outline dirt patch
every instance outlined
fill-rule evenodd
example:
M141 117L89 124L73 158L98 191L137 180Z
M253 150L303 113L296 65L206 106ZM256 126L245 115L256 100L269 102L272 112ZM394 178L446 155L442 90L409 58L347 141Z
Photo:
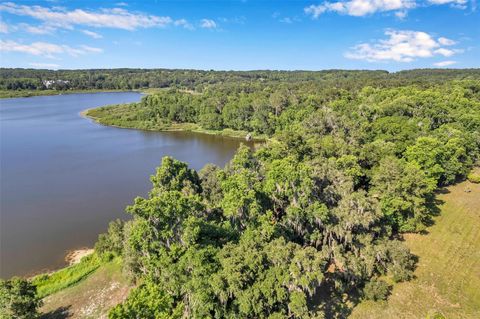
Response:
M73 265L79 263L83 257L85 257L93 253L95 249L87 248L80 248L82 249L73 250L68 252L65 258L65 260L69 265Z
M90 318L94 319L103 318L108 318L108 312L113 307L124 300L128 295L133 286L122 273L120 260L103 265L90 276L76 285L70 287L60 291L45 298L43 307L39 310L42 312L41 319L73 318Z

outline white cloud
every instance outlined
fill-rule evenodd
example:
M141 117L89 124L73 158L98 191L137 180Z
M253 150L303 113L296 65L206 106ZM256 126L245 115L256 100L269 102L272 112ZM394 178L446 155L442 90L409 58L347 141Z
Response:
M440 38L437 40L428 33L417 31L403 31L389 30L384 33L389 38L375 41L373 44L367 43L362 43L351 48L351 51L346 53L345 57L352 59L366 60L370 62L379 61L411 62L418 58L428 58L436 55L451 56L462 51L460 50L448 49L441 46L452 45L455 41L445 38Z
M213 29L217 27L217 25L215 21L210 19L202 19L200 25L202 28Z
M0 40L0 51L7 52L17 52L29 54L39 56L43 56L49 58L53 58L60 54L67 54L71 56L77 57L77 56L89 53L99 53L103 51L102 49L85 46L80 46L80 48L74 48L67 45L60 45L51 43L43 42L36 42L29 44L24 44L9 40Z
M404 10L403 11L399 11L395 12L395 16L399 19L402 20L406 18L408 14L408 11Z
M22 23L17 26L16 25L16 30L22 30L32 34L40 35L53 33L56 29L54 27L44 24L38 26L34 26L24 23Z
M443 61L435 63L432 65L439 67L443 67L452 65L458 63L455 61L447 60L449 61Z
M304 8L304 12L316 19L321 15L327 12L333 12L353 16L364 16L380 12L395 11L395 16L401 19L406 18L408 10L415 8L417 4L416 0L341 0L343 1L332 2L326 1L318 5L311 5ZM449 4L453 7L461 9L465 9L467 6L468 0L426 0L426 2L422 2L421 5L438 5Z
M467 4L467 0L428 0L429 3L437 5L448 4L461 5L465 5Z
M80 48L86 52L95 53L102 53L103 51L103 49L89 46L85 45L81 45Z
M133 13L121 8L103 9L97 12L78 9L69 11L63 8L55 7L50 8L39 6L18 5L12 2L0 3L0 10L12 14L23 16L28 16L44 22L52 27L73 28L74 25L82 25L94 27L104 27L128 30L134 30L139 28L160 27L164 27L173 23L172 17L164 16L147 15L140 13Z
M121 6L125 7L128 6L128 3L124 2L119 2L114 4L117 6Z
M43 69L59 69L57 68L61 65L50 63L30 63L28 64L34 68Z
M57 29L53 27L45 24L43 24L38 26L34 26L26 23L21 23L14 25L8 25L1 21L0 22L0 33L9 33L19 31L27 32L32 34L39 35L50 34L52 33Z
M9 32L9 28L7 24L2 21L0 21L0 33L7 33Z
M283 17L285 18L281 18L279 21L283 23L290 24L294 23L293 22L293 20L289 17Z
M448 49L444 48L440 48L434 51L434 52L443 56L448 57L449 57L455 54L456 52L453 50Z
M348 0L350 1L330 2L325 2L319 5L311 5L305 8L304 9L305 13L316 19L322 14L326 12L335 12L340 14L344 14L352 16L363 16L376 13L376 12L397 11L403 12L416 6L415 0Z
M304 12L308 15L312 15L312 17L316 19L317 18L322 14L327 11L327 10L326 6L322 5L311 5L309 6L304 8Z
M448 46L455 45L456 43L456 42L450 39L444 37L440 37L439 39L438 37L438 41L441 45Z
M100 34L89 30L82 30L81 32L95 39L99 39L104 37Z
M180 26L185 28L186 29L192 30L194 29L193 25L189 23L186 19L177 19L179 20L175 20L174 23L175 26Z

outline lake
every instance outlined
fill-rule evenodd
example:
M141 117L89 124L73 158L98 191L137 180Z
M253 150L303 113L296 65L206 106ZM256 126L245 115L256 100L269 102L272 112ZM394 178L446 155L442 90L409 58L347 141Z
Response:
M0 278L7 278L14 275L26 275L49 269L55 269L65 265L64 257L69 250L93 246L99 234L105 231L109 221L118 218L129 218L124 211L126 205L131 204L135 196L145 196L151 186L149 177L160 163L162 157L167 155L186 162L195 169L201 169L207 162L222 166L230 160L241 141L237 139L185 132L150 132L102 126L80 116L79 112L88 108L111 104L140 101L141 94L134 92L117 93L69 94L65 95L7 99L0 100Z

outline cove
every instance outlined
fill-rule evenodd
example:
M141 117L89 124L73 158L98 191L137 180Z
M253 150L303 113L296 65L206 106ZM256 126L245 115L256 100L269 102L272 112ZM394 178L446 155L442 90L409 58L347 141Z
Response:
M149 176L154 173L163 156L171 156L188 164L198 170L209 162L222 166L228 162L242 141L227 137L187 132L151 132L103 126L80 116L80 112L88 108L106 105L139 101L142 95L135 92L111 93L74 94L7 99L0 100L0 278L8 278L15 275L26 275L65 266L64 258L67 251L93 245L99 234L105 231L109 221L118 218L129 218L123 209L137 196L145 196L150 188Z

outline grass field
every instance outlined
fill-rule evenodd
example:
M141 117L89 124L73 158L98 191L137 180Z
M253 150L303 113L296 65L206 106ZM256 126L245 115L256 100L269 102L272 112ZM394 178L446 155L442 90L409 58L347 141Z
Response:
M414 254L419 257L418 267L415 272L416 278L412 281L395 285L388 302L361 302L354 310L350 318L424 318L435 313L440 314L449 319L472 318L480 318L480 184L473 184L469 182L464 182L457 185L450 187L439 195L441 215L435 218L435 224L427 229L428 234L410 234L405 237L406 243Z
M117 259L106 264L102 264L98 269L80 282L76 284L51 295L45 298L43 307L39 310L44 314L39 318L44 319L77 318L106 318L110 308L122 301L126 298L131 287L128 281L122 273L121 268L121 260Z

